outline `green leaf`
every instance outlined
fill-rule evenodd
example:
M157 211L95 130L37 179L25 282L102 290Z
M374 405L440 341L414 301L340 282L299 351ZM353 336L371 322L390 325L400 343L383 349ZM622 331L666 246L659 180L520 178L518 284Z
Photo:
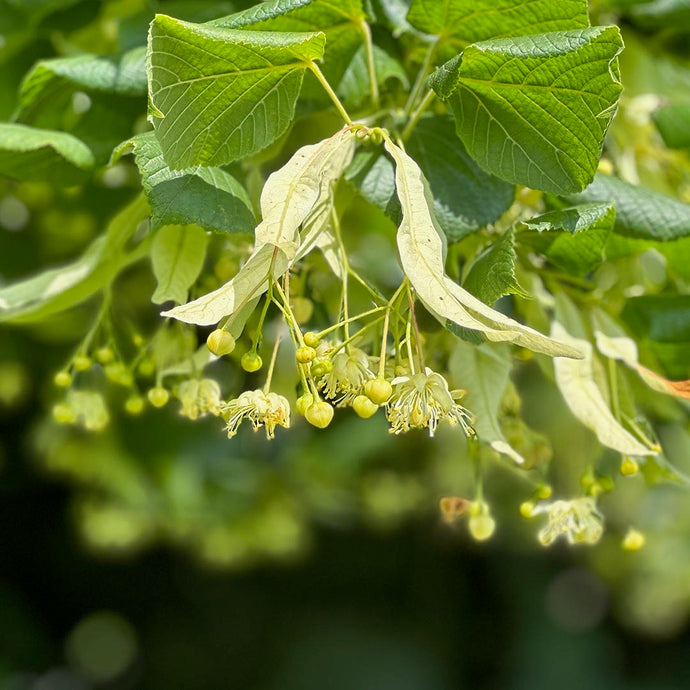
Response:
M125 246L141 221L148 216L149 208L143 195L123 209L108 225L105 233L97 238L78 259L60 268L47 270L34 277L0 288L0 322L25 322L36 321L73 306L85 300L111 281L123 266L140 256L136 251L131 254L126 253Z
M251 300L256 298L266 291L271 276L281 276L301 255L302 232L310 236L309 243L314 247L317 233L325 228L333 203L333 188L353 158L356 136L352 130L343 129L327 140L300 148L287 163L268 178L261 195L262 222L257 226L254 251L237 275L220 288L193 301L163 313L184 322L205 325L216 324L222 317L236 314Z
M546 256L555 265L577 276L584 276L601 264L604 259L604 250L615 221L615 207L609 203L593 203L546 213L523 222L528 231L519 233L518 238L520 242L528 245Z
M370 81L365 49L362 45L355 55L344 74L337 89L338 94L347 106L353 108L359 107L369 98L370 90ZM390 80L397 80L404 89L409 89L409 81L401 63L375 44L373 50L375 70L378 84L383 86Z
M94 164L93 154L85 144L72 135L62 132L34 128L23 125L10 123L0 123L0 174L22 181L43 181L62 186L68 186L81 183L87 179Z
M463 402L475 417L473 425L480 440L487 443L495 450L510 457L519 464L524 463L524 458L508 444L503 434L498 418L498 412L501 401L509 382L509 375L512 363L508 352L501 346L482 346L478 347L459 341L455 346L451 354L448 366L453 382L467 390L467 395L463 398Z
M655 485L664 482L668 482L686 487L690 486L690 477L679 471L666 457L663 453L657 455L644 458L640 468L643 476L647 485Z
M369 202L380 209L398 226L402 217L402 213L395 188L395 169L391 160L377 148L376 150L361 149L357 151L351 165L345 173L346 179L353 183L363 197Z
M586 355L583 360L555 357L554 364L556 383L567 405L573 414L585 426L595 433L600 443L623 454L638 456L652 455L658 452L645 446L622 427L609 408L595 380L593 348L588 341L572 337L557 321L552 324L552 335L577 347Z
M397 241L402 268L421 301L442 324L449 320L464 328L479 331L492 341L508 341L550 356L581 357L578 349L553 339L517 322L483 303L454 282L446 275L444 266L445 238L434 217L431 209L432 199L428 185L418 165L399 147L387 140L384 146L396 163L396 189L403 212L403 218L398 230Z
M191 24L158 14L151 25L148 61L150 99L153 113L152 120L167 164L172 170L201 165L219 165L248 156L268 146L286 130L294 116L295 104L301 88L304 71L312 61L323 56L324 34L251 32Z
M660 193L622 181L614 177L598 173L593 183L580 194L565 197L568 201L576 203L589 202L613 202L616 210L614 233L640 239L667 241L690 236L690 206Z
M232 233L236 232L253 233L255 220L248 195L240 183L226 171L220 168L195 167L184 170L172 170L166 166L158 140L152 131L135 137L119 146L113 154L113 162L117 161L120 156L132 150L142 178L142 185L151 207L151 222L153 230L166 225L177 225L196 224L207 230Z
M660 295L645 295L628 299L622 313L622 317L637 337L644 338L663 343L690 343L690 296L679 294L662 294Z
M412 25L423 32L439 35L441 43L447 43L458 51L468 44L493 39L586 28L590 25L586 0L480 0L413 0L407 18Z
M419 121L407 145L407 150L420 166L429 184L434 200L433 208L435 216L449 242L455 242L497 220L512 204L514 197L514 187L482 170L468 154L456 135L452 119L433 115Z
M511 228L487 248L471 265L463 283L464 288L487 304L491 305L502 296L510 294L519 294L526 297L526 294L519 285L515 274L516 256L514 245L514 233Z
M347 68L361 44L363 37L361 22L365 16L361 0L344 0L340 2L336 0L269 0L241 12L210 22L213 26L229 29L238 29L259 31L308 32L322 32L326 38L323 71L331 86L338 87ZM318 89L310 89L308 97L321 97L323 92L320 86L316 85Z
M160 229L155 235L151 245L151 256L153 271L157 281L157 287L151 299L156 304L161 304L167 301L173 301L179 304L186 301L188 291L198 277L204 262L208 238L203 229L195 225L170 225Z
M621 89L616 58L623 47L618 27L596 27L587 29L489 41L469 46L462 55L437 70L430 79L430 84L442 98L448 98L456 119L457 131L469 154L486 170L505 180L538 189L564 194L581 190L592 180L598 164L604 137L615 111Z
M677 149L690 148L690 104L676 104L663 107L653 113L653 119L662 136L664 142L668 147Z

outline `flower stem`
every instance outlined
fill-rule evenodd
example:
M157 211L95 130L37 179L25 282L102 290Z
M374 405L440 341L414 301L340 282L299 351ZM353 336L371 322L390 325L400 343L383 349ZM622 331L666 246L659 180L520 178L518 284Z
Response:
M430 88L419 105L411 115L409 120L400 137L402 141L406 141L414 129L421 116L428 107L435 97L435 92Z
M338 97L315 62L310 62L309 67L333 102L342 117L347 125L352 125L352 120Z
M281 339L281 336L278 336L275 343L272 354L267 375L266 382L262 391L267 394L269 392L273 374L278 351Z
M373 108L378 108L380 101L380 97L375 68L371 31L368 23L364 19L360 19L360 28L363 34L370 84L370 89L372 104Z

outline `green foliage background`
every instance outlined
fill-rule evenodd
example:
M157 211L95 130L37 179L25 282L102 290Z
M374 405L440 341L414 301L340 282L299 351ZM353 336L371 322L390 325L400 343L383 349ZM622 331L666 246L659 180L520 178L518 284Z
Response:
M604 497L608 530L597 547L543 551L534 541L534 524L519 518L518 508L529 492L520 473L493 458L486 466L486 491L499 527L491 543L476 545L463 525L442 526L438 513L439 496L471 494L475 476L458 434L390 436L380 415L365 423L346 410L323 435L298 425L269 444L249 431L228 442L214 421L182 422L172 407L132 417L123 411L126 393L109 387L110 425L97 436L58 425L47 414L58 397L51 381L98 315L99 301L86 299L118 275L112 305L113 322L131 338L133 328L149 337L159 325L156 304L214 290L238 267L220 262L230 226L236 256L246 256L262 183L296 148L331 135L343 124L301 59L321 56L322 39L266 39L257 3L112 0L0 1L0 270L4 313L0 344L0 545L0 687L60 687L452 688L471 687L686 687L687 619L690 608L690 508L682 474L690 472L688 406L648 389L637 377L618 372L622 404L642 407L664 447L664 456ZM513 293L510 309L543 332L549 328L538 302L523 296L540 290L521 263L529 250L546 257L543 283L557 295L556 311L574 335L584 335L578 289L594 290L638 344L643 362L671 379L690 379L690 158L690 16L684 2L601 2L590 6L591 25L619 25L626 47L619 57L624 94L603 149L617 176L599 174L584 191L601 153L595 143L584 147L585 170L557 166L558 152L606 121L576 121L552 134L553 148L528 140L528 161L477 148L476 129L456 132L438 105L411 134L406 148L425 170L434 195L434 211L450 244L448 266L467 267L462 285L488 303ZM437 16L438 8L467 3L417 1L409 17L404 0L376 1L365 7L373 23L376 69L384 100L403 103L426 52L420 31L441 34L436 62L447 66L430 81L461 122L508 131L536 105L525 99L484 123L478 103L497 104L510 90L510 77L497 87L483 85L487 72L511 60L506 36L521 37L540 11L571 16L569 21L553 17L548 30L592 32L583 49L612 57L617 29L589 29L586 14L572 24L573 2L516 3L499 38L483 25ZM146 123L146 33L156 12L175 19L157 19L151 34L164 44L177 32L197 40L251 32L293 102L280 101L265 121L265 139L175 149L181 133L155 121L156 139ZM617 474L617 457L602 452L593 434L575 424L542 359L528 358L512 371L512 385L522 401L511 408L508 349L459 341L447 366L469 392L466 404L489 424L482 432L528 449L530 464L551 469L554 487L576 487L595 457L601 475ZM389 289L401 275L389 243L401 213L392 182L393 164L374 150L360 150L338 194L350 203L344 224L355 229L347 239L364 272ZM341 15L359 3L340 3L338 12L305 4L299 15L271 20L278 31L325 31L324 73L353 114L366 107L369 82L359 29ZM517 254L512 229L490 244L480 231L510 209L516 183L546 191L540 216L521 225ZM148 214L142 187L150 205L153 242L172 246L205 267L201 278L173 275L162 249L151 270L138 222ZM57 274L43 274L22 294L5 287L38 271L71 262L80 279L52 297L45 292ZM211 371L227 390L252 382L234 362L212 364ZM525 69L550 72L561 48L536 45ZM620 539L631 524L644 526L648 544L638 553L621 552ZM324 278L310 286L322 304L337 302L337 284ZM280 351L277 386L293 387L290 352ZM190 353L189 332L173 326L169 348ZM565 94L553 112L562 125L579 106ZM491 50L468 49L459 66L452 58L471 43L487 40ZM483 364L497 394L481 398ZM587 107L618 97L596 88ZM85 375L93 386L109 386L98 369ZM446 338L428 318L432 344ZM251 84L239 83L237 109ZM248 7L243 19L222 19ZM154 95L153 110L169 106ZM526 187L516 197L531 204ZM479 13L493 3L474 2Z

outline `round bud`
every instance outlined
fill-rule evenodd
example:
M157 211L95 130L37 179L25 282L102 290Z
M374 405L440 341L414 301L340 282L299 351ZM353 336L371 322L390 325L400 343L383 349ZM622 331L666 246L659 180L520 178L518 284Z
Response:
M529 519L533 517L533 512L536 505L531 501L526 501L521 504L519 509L520 513L524 518Z
M220 357L231 353L235 347L235 338L229 333L222 329L217 329L210 333L207 339L207 346L210 352L215 355Z
M263 364L262 358L254 351L248 351L242 356L241 361L241 365L244 370L251 373L257 371L261 369Z
M364 385L364 390L366 395L373 404L382 405L388 401L392 394L392 386L390 382L381 378L376 378L366 382Z
M59 387L66 387L70 386L72 382L72 378L71 374L67 371L62 370L56 373L54 377L54 384Z
M545 500L551 497L552 493L552 486L545 484L539 484L536 489L536 494L539 499Z
M155 371L155 362L149 358L145 358L139 363L138 368L138 372L141 376L148 377L152 376Z
M124 407L126 412L131 415L139 415L143 410L145 405L145 401L143 397L139 395L133 395L128 398L125 402Z
M644 534L637 530L630 528L621 542L621 549L628 551L636 551L642 548L645 544L646 540Z
M86 371L90 368L92 364L92 360L88 356L84 355L77 355L73 358L73 362L74 368L78 371Z
M64 403L57 403L52 409L53 418L59 423L68 425L76 423L76 414L69 404L62 402Z
M153 407L160 408L166 405L169 399L170 395L167 389L158 386L149 390L147 394L148 399Z
M303 338L306 345L314 348L320 343L320 339L317 333L309 331L304 334Z
M131 373L123 362L114 362L104 367L104 373L109 380L115 383L128 387L133 384L133 377Z
M111 362L114 358L114 352L110 346L104 346L99 348L96 352L96 357L98 361L102 364L107 364Z
M333 370L333 365L332 360L328 357L316 357L312 362L310 370L311 375L317 377L323 376Z
M139 348L143 347L144 343L145 345L145 340L142 335L141 335L137 333L132 336L132 341L135 346Z
M305 415L306 420L315 427L323 429L327 427L332 421L334 414L334 408L327 402L322 401L314 403L306 410Z
M354 400L352 406L356 414L363 419L367 419L374 415L378 409L378 405L373 402L365 395L359 395Z
M597 170L602 173L606 175L612 175L614 171L613 163L607 158L602 158L598 164Z
M305 415L307 410L313 405L314 399L312 395L308 393L306 393L296 399L296 409L299 414L303 416Z
M310 299L303 297L293 297L290 302L290 305L294 316L298 324L303 324L308 322L311 318L313 314L314 308L312 301Z
M632 476L637 474L639 470L639 464L632 458L628 456L625 456L621 464L620 469L620 473L625 476Z
M306 364L310 362L315 359L316 355L316 351L313 347L307 346L297 347L296 354L296 361L302 364Z
M473 515L469 518L469 523L468 525L471 536L477 541L484 541L489 539L494 533L496 525L494 520L489 514L483 513L485 514Z

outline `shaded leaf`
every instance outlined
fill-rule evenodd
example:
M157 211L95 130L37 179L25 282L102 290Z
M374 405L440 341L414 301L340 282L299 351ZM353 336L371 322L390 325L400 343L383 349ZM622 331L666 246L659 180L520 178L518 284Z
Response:
M73 306L85 300L110 282L124 265L139 256L136 252L130 255L126 253L125 246L141 221L147 217L149 210L145 198L141 196L122 210L109 224L104 234L98 237L78 259L62 267L47 270L34 277L0 288L0 322L22 322L35 321Z
M546 213L521 223L530 231L518 233L519 242L526 244L547 256L552 263L574 275L583 276L595 269L604 259L604 250L615 221L615 207L609 203L593 203Z
M0 174L22 181L43 181L62 186L74 185L86 180L94 164L93 155L88 147L76 137L63 132L34 128L23 125L10 123L0 123Z
M595 433L601 444L624 454L638 456L657 454L658 450L653 450L645 446L634 437L618 422L609 408L595 380L592 347L588 341L572 337L557 321L552 326L552 336L570 342L586 355L580 360L558 357L554 358L554 371L557 385L567 405L575 417L585 426Z
M660 295L645 295L628 299L622 313L622 317L637 337L644 338L663 343L690 343L690 295L674 294L662 294Z
M592 202L614 203L616 211L614 229L615 233L634 238L662 241L667 241L690 236L690 205L649 189L628 183L614 177L598 173L593 182L581 194L566 196L567 200L575 203Z
M247 192L234 177L221 168L198 167L181 170L171 170L165 163L159 143L154 133L150 132L135 137L119 146L113 154L113 163L130 150L134 153L136 163L142 177L142 185L151 207L151 223L154 230L165 225L182 225L194 223L208 230L219 232L236 232L253 233L255 220Z
M671 148L690 148L690 104L676 104L663 107L653 113L653 119L666 145Z
M171 300L181 304L186 301L188 291L198 277L204 262L208 240L207 236L203 229L195 225L170 225L160 229L155 235L151 245L151 258L154 275L157 281L157 287L151 299L157 305Z
M514 234L512 230L508 230L485 249L472 264L463 282L464 288L487 304L491 305L501 297L510 294L526 294L519 285L516 277L515 268L517 260L514 247Z
M510 446L503 435L498 418L498 412L501 401L509 382L509 374L512 363L508 352L500 346L482 346L478 347L459 341L455 346L451 354L448 365L453 381L468 391L462 402L474 415L474 427L480 440L489 444L494 450L509 457L519 464L524 463L524 458Z

